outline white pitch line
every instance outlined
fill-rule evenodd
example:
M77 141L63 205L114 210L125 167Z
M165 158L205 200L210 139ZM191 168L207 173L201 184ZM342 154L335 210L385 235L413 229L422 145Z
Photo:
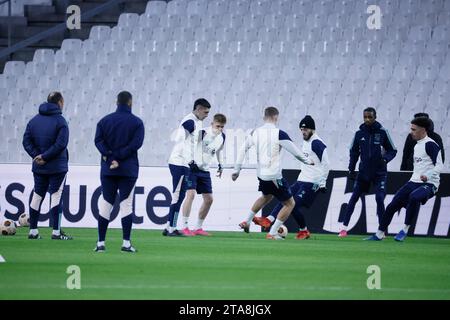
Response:
M2 256L1 254L0 256L0 263L6 262L6 261Z

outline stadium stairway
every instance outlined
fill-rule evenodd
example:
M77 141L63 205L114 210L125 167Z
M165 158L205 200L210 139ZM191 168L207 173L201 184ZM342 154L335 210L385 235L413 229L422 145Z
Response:
M53 0L51 5L47 5L43 4L25 5L24 10L24 16L15 16L11 17L13 26L11 43L14 44L26 39L51 28L65 21L67 3L70 5L78 5L83 13L109 1L107 0L73 0L67 1ZM11 55L10 59L0 59L0 73L2 73L5 65L8 60L22 61L27 62L32 60L34 55L35 50L44 48L51 49L60 49L63 40L69 38L85 40L89 37L90 30L93 25L105 25L111 27L117 25L120 14L125 12L142 14L145 10L148 0L128 0L122 4L113 7L94 17L82 22L80 30L67 30L63 33L56 34L50 37L23 49L17 51ZM8 17L0 17L0 51L8 47Z

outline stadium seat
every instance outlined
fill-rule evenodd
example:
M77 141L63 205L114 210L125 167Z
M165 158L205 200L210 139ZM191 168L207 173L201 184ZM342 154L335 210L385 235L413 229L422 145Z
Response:
M167 8L167 3L164 1L153 0L148 2L145 11L145 15L149 16L150 15L160 15L165 13ZM177 2L179 1L174 1Z

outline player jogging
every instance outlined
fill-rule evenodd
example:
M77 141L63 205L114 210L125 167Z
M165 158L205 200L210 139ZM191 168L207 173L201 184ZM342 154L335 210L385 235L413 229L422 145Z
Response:
M293 216L299 227L299 231L296 236L296 239L301 240L310 238L310 233L307 228L304 215L301 211L301 207L309 208L312 204L318 192L326 192L326 183L329 172L329 160L327 151L327 147L315 131L315 121L311 116L307 115L300 121L299 126L304 140L302 150L305 156L316 164L313 166L302 164L301 171L297 182L290 186L295 202L295 206L292 212ZM272 222L274 222L278 214L282 207L279 203L272 211L268 217L254 217L253 222L265 228L269 228Z
M246 220L238 225L246 232L249 232L249 226L254 216L275 197L279 201L283 204L278 216L266 237L271 240L284 240L277 232L280 227L289 216L295 205L290 188L286 180L282 177L280 156L281 148L285 149L300 161L306 164L314 165L313 161L307 159L291 140L287 133L277 128L276 125L278 121L279 111L274 107L267 107L264 111L264 125L252 131L245 141L239 152L232 179L234 181L238 178L246 154L251 147L255 145L257 160L257 175L259 182L259 190L263 195L255 201Z

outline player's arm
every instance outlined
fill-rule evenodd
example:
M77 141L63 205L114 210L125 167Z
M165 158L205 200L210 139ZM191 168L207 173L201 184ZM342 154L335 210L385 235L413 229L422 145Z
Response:
M360 149L358 143L357 136L357 132L356 132L352 141L349 148L350 157L349 164L348 168L350 172L354 172L355 170L356 164L360 155Z
M443 166L441 152L440 147L434 142L430 141L428 142L427 142L425 146L425 150L427 154L431 159L433 164L433 168L429 171L423 175L421 177L421 181L426 182L431 179L439 177L439 176L443 169Z
M394 144L392 139L388 131L389 130L384 129L386 135L386 139L384 139L384 141L383 146L386 152L385 153L383 157L384 161L387 163L391 161L395 157L397 153L397 149Z
M34 159L35 157L39 155L39 152L36 147L33 140L31 132L30 125L28 124L24 133L23 138L22 144L25 150L29 155L31 157Z
M405 171L407 170L408 162L413 156L413 152L414 150L413 145L413 141L411 135L408 134L407 138L406 138L403 150L402 160L400 168L400 170Z
M442 139L437 133L434 138L433 136L433 140L437 143L440 148L442 161L444 164L445 160L445 152L443 144Z
M64 120L61 126L58 131L57 136L57 137L54 144L41 155L42 160L46 162L56 157L67 147L69 138L69 131L68 126L66 121Z
M299 149L292 141L286 132L279 130L279 142L282 147L283 148L290 153L297 159L302 162L308 165L314 165L313 161L308 159L304 155Z
M123 160L128 158L142 147L144 139L145 131L144 126L142 121L141 120L135 131L132 138L125 147L123 147L117 150L113 150L113 154L114 160Z
M218 166L217 175L215 176L221 177L223 170L223 149L225 144L225 140L226 138L225 134L221 133L223 138L223 142L220 148L217 150L216 155Z
M94 139L95 145L96 147L103 157L108 157L112 155L112 151L110 147L109 147L104 139L104 135L103 130L101 123L102 122L99 122L96 127L95 140Z
M320 162L321 178L319 182L319 188L325 188L330 168L328 154L326 145L321 141L319 140L314 140L311 146L312 150L316 155L319 158Z
M239 150L232 177L233 180L236 180L242 168L242 165L244 161L246 155L248 151L254 144L252 135L248 135L245 140L243 144Z

